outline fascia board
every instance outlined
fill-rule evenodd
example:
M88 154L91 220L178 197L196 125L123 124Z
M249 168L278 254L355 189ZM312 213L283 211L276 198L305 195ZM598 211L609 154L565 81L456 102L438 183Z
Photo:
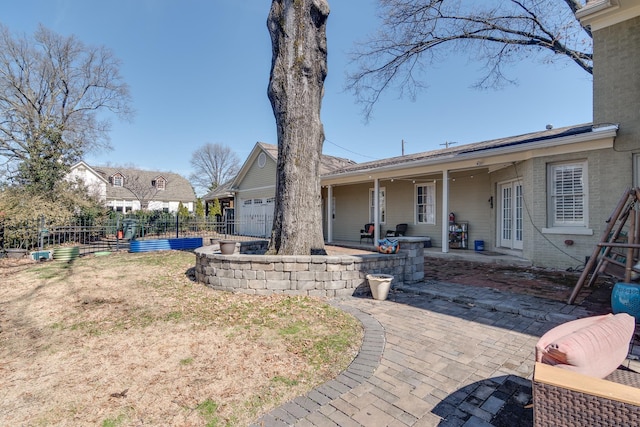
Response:
M91 173L106 184L109 184L109 181L96 171L89 165L84 161L80 161L71 167L71 169L74 169L82 165L83 166L87 168Z
M640 16L640 0L608 0L590 7L586 7L576 12L576 16L584 25L588 25L593 32L619 23L635 17Z

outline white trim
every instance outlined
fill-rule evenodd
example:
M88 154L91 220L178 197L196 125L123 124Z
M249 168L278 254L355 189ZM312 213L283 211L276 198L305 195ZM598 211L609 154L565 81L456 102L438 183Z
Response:
M584 7L576 12L576 17L580 20L583 25L588 25L593 32L625 21L640 16L640 4L629 4L638 2L631 0L605 0L590 6Z
M418 183L414 184L414 224L436 225L437 221L437 198L436 187L435 183ZM418 207L418 187L428 187L432 189L432 194L433 198L432 202L433 208L433 220L432 222L428 220L428 216L425 212L425 217L427 220L423 222L419 222ZM428 206L427 202L422 205ZM425 194L423 197L427 195Z
M252 191L257 191L262 190L271 189L275 188L275 185L270 185L268 186L251 188L247 188L240 190L237 191L237 192L240 196L243 192L244 193Z
M575 235L593 235L593 230L589 228L581 227L556 227L552 228L542 228L542 234L554 234Z

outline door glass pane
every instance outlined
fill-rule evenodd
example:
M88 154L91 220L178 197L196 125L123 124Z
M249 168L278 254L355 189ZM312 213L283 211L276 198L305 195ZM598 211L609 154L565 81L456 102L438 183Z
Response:
M511 188L509 187L503 187L502 194L502 239L507 240L511 240L512 224L512 211Z
M515 189L515 240L519 241L523 241L523 203L522 184L516 184Z

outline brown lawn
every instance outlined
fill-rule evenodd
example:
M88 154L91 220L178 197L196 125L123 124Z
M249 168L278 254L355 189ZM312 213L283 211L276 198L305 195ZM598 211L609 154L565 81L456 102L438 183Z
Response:
M331 307L320 299L280 296L252 296L217 292L194 282L190 273L195 261L193 253L172 251L140 254L123 253L79 258L69 266L59 261L31 262L0 261L0 425L67 426L99 425L103 426L164 425L180 426L247 425L261 414L331 378L347 367L356 354L362 339L361 326L355 319Z

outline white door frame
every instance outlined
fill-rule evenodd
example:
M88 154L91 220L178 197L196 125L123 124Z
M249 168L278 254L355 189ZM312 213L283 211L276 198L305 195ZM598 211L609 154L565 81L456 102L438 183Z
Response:
M499 247L519 250L523 250L524 201L523 190L523 182L520 180L504 182L498 184L498 199L497 232L496 242Z

